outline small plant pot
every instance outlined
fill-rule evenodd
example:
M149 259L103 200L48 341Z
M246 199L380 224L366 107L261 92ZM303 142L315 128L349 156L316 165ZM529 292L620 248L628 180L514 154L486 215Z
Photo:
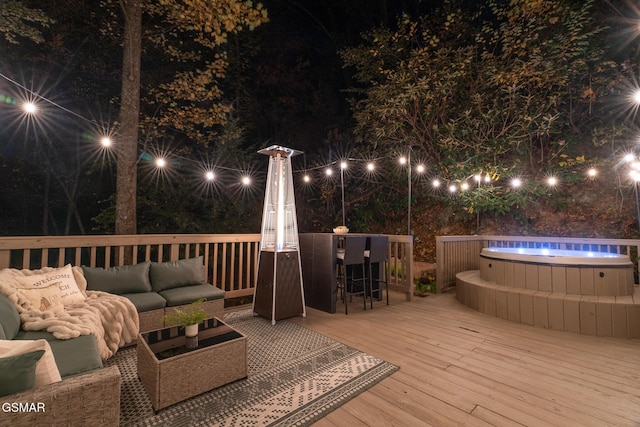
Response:
M194 325L189 325L185 327L185 335L188 337L194 337L198 335L198 324L192 324Z

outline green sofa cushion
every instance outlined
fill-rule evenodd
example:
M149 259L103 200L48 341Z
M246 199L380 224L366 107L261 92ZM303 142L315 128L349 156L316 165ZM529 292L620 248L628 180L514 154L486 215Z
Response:
M34 351L14 356L0 358L0 396L5 396L33 388L36 380L36 365L45 352L43 349Z
M159 292L166 290L189 285L201 284L205 282L204 275L203 255L199 257L160 263L152 262L149 274L152 286L154 291Z
M144 293L132 293L122 294L121 296L125 297L131 301L134 305L138 313L164 308L166 305L166 300L156 292L148 292Z
M167 302L167 306L174 306L190 304L199 299L212 300L224 298L226 292L210 284L201 284L199 285L187 286L161 291L160 294Z
M20 329L21 321L17 309L9 299L4 295L0 293L0 339L13 339L17 334Z
M20 331L15 339L33 340L40 339L44 339L48 341L53 353L59 371L62 378L79 374L103 367L98 348L96 338L92 335L85 335L66 340L60 340L54 337L52 333L44 331Z
M134 265L117 266L108 268L95 268L83 266L84 275L87 281L87 290L102 291L119 295L126 293L148 292L152 290L149 278L150 260Z

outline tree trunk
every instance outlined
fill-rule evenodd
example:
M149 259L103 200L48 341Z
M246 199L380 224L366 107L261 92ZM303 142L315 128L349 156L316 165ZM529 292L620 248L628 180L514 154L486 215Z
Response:
M141 16L142 12L142 0L120 0L125 24L123 50L122 89L121 99L119 135L117 145L116 202L115 234L136 234L137 230L136 215L137 161L137 149L140 103L141 44L142 30Z

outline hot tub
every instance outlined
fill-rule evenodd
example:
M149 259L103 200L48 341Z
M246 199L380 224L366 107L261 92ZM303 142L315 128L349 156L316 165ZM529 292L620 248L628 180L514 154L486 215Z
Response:
M634 276L633 265L628 255L597 252L562 250L539 248L483 248L480 257L480 278L501 285L535 291L543 291L566 294L601 296L621 296L632 295L634 290Z

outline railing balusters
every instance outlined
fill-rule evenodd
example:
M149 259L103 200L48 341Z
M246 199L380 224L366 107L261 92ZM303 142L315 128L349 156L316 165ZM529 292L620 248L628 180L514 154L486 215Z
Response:
M37 269L48 265L50 260L53 267L61 267L67 262L72 262L76 265L87 265L91 267L111 267L115 264L124 265L126 248L132 249L132 263L147 261L163 262L166 254L170 260L189 258L203 254L206 280L227 291L229 297L253 295L258 262L260 234L244 234L242 235L133 235L6 237L0 237L0 268L11 267L16 268ZM413 257L412 240L407 236L389 236L388 258L386 272L390 277L390 287L407 292L409 298L413 282Z

